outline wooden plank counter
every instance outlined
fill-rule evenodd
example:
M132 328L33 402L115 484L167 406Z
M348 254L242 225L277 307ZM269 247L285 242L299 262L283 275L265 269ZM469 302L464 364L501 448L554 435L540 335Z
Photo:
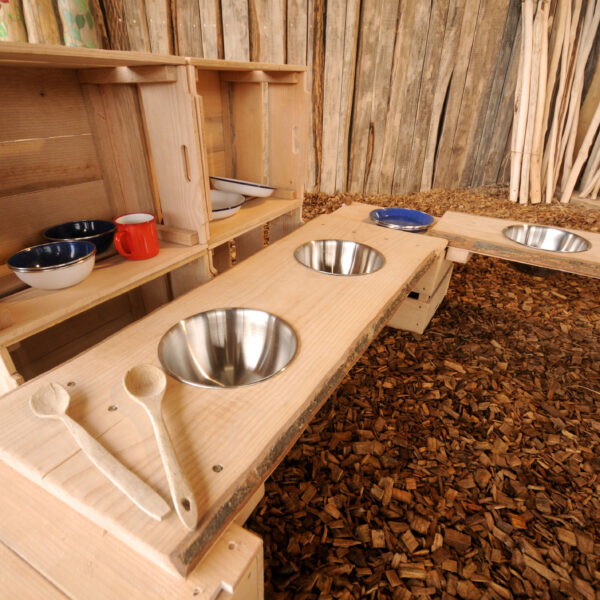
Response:
M334 213L314 220L225 273L158 310L72 360L5 395L0 404L0 457L9 465L75 509L144 557L173 573L187 574L233 519L242 506L277 465L316 412L425 271L445 253L446 241L399 232L347 219ZM196 532L187 532L173 511L160 523L142 513L99 472L79 450L62 423L36 418L29 409L28 398L44 383L56 381L71 391L71 416L93 434L109 450L164 497L169 499L167 483L149 422L142 410L127 398L122 386L123 373L138 363L158 363L157 348L161 336L180 319L205 310L235 306L267 310L285 319L297 332L300 351L285 370L265 382L237 389L199 389L169 379L162 411L182 467L197 498L200 518ZM365 243L379 250L386 258L383 268L369 275L350 277L330 276L312 271L296 262L292 251L306 241L328 238L347 239Z
M450 248L458 248L475 253L507 260L596 278L600 278L600 234L591 232L560 228L580 235L590 242L591 246L587 251L563 253L532 249L505 238L502 232L508 226L521 224L523 222L447 211L428 232L429 235L436 236L447 240Z

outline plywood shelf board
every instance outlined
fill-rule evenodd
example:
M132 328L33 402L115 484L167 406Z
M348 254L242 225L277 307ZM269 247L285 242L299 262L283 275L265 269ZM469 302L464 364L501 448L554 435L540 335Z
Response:
M165 55L139 52L78 48L46 44L25 44L13 42L3 42L0 48L0 64L7 64L20 67L39 66L58 68L86 68L120 66L173 65L182 65L186 64L185 58L172 55Z
M11 326L0 331L0 346L8 346L140 285L200 257L207 251L204 246L181 246L161 241L161 250L156 257L142 261L132 261L115 255L97 263L90 277L75 286L61 290L44 290L29 288L0 300L0 307L8 310L13 322Z
M586 238L592 245L587 251L572 253L560 253L531 249L511 241L504 237L502 232L507 226L522 224L517 221L447 211L435 225L429 230L428 234L448 240L449 247L462 249L470 252L512 261L596 278L600 278L600 233L566 229Z
M290 200L271 197L269 198L256 198L248 200L236 214L225 219L210 221L209 225L210 233L208 247L212 249L267 222L294 210L302 206L302 200Z
M307 71L307 67L303 65L280 64L257 62L250 62L229 60L196 58L187 56L186 61L199 69L206 70L231 71L246 71L301 72Z
M72 360L5 396L1 405L0 455L3 460L68 503L154 562L171 571L187 572L276 465L373 337L382 328L417 281L443 253L446 241L373 227L330 214L314 220L205 285L181 297ZM73 416L113 453L166 498L168 490L149 424L129 403L120 383L124 372L133 365L146 362L158 364L157 345L165 330L188 315L223 306L242 306L266 310L286 319L298 333L300 352L284 372L258 385L228 390L197 389L169 379L163 413L183 469L193 487L201 514L198 528L193 534L184 529L173 512L160 524L143 514L98 473L73 445L62 424L36 419L27 408L27 397L45 381L72 382ZM293 250L304 242L325 237L336 237L360 241L380 250L387 259L384 268L364 277L329 277L306 268L294 261ZM218 463L225 467L218 473L211 468Z

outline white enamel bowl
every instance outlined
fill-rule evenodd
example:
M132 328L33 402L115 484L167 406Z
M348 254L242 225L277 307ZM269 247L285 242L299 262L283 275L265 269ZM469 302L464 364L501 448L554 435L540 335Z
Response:
M231 216L237 212L245 202L245 198L241 194L210 189L211 196L212 214L212 220L218 220Z
M212 186L218 190L240 194L251 197L260 197L265 198L271 196L275 189L274 187L247 181L221 177L211 176L210 179Z
M7 262L8 266L23 282L32 287L48 290L54 290L70 287L79 283L89 276L95 264L96 247L93 243L84 241L63 241L61 242L53 242L27 248L11 256Z

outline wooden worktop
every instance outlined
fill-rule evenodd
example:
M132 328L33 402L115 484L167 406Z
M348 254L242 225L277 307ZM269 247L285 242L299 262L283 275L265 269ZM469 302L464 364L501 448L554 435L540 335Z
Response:
M449 247L458 248L474 253L512 261L596 278L600 278L600 234L591 232L562 228L582 236L590 242L592 246L585 252L553 252L532 249L507 239L502 232L507 226L523 224L520 221L488 217L451 211L447 211L428 232L429 235L440 237L448 241Z
M117 537L141 555L172 572L187 573L229 523L239 509L277 465L315 413L429 266L442 254L447 244L443 240L394 231L334 214L319 217L220 276L153 313L72 360L5 395L0 406L0 456L8 464ZM69 389L72 400L70 414L130 468L168 499L168 488L149 422L142 411L127 398L121 383L124 372L138 363L158 363L157 348L161 336L178 320L205 310L232 306L264 309L281 317L293 326L299 338L299 352L287 369L265 382L237 389L198 389L170 379L162 410L183 470L191 483L198 503L200 518L197 530L189 533L172 512L160 523L146 516L97 471L77 447L62 423L36 418L29 409L28 398L45 382L56 381ZM346 239L363 242L381 251L385 258L384 268L369 275L350 277L329 276L308 270L293 259L293 250L306 241L328 238ZM212 467L221 464L219 473Z

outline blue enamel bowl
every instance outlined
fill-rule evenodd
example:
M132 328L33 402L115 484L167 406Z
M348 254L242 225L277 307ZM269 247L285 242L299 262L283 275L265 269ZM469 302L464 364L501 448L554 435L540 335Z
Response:
M96 247L93 243L85 241L70 241L66 242L52 242L31 247L20 251L10 257L7 262L8 267L25 283L32 287L49 290L66 288L75 285L86 278L91 272L95 263Z
M370 219L378 225L394 229L410 232L419 232L426 231L434 222L434 218L427 213L412 209L392 207L373 210L370 214Z
M54 241L83 241L92 242L96 247L98 255L107 250L112 243L116 229L116 225L112 221L99 220L95 219L93 220L86 220L74 221L54 226L44 232L44 237L49 240Z

